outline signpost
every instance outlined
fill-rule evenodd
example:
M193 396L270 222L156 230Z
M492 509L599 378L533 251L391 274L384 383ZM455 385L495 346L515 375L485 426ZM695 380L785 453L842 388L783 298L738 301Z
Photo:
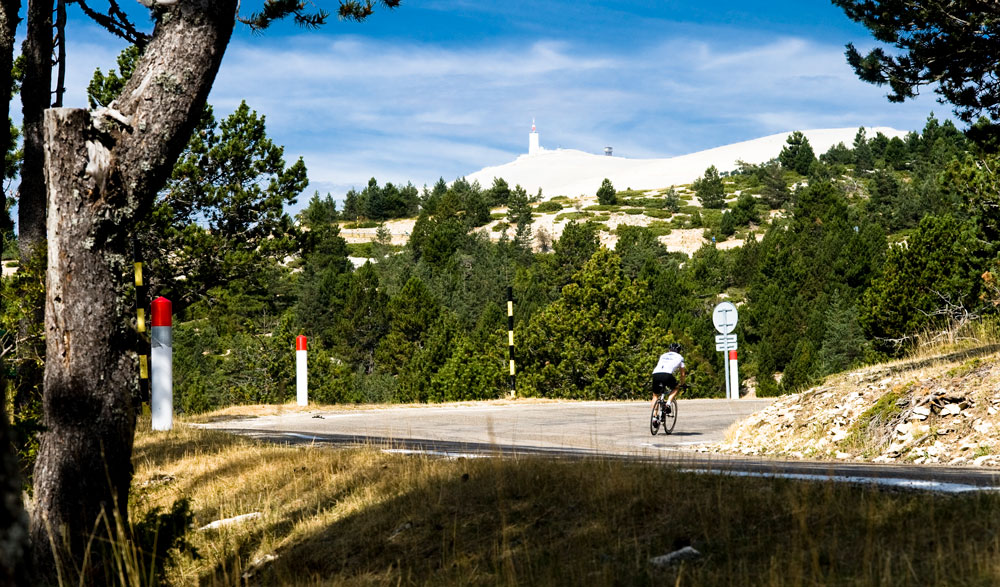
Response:
M716 339L716 350L725 353L724 360L726 391L726 399L739 399L738 381L730 379L730 351L737 351L737 338L735 334L731 334L737 325L738 319L738 312L735 306L729 302L722 302L716 306L713 312L713 323L717 331L721 333Z

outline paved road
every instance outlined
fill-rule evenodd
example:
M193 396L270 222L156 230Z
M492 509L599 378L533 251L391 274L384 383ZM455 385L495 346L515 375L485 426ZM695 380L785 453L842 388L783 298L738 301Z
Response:
M771 400L679 400L679 418L673 434L651 436L649 430L649 402L577 402L543 403L523 402L434 405L376 408L368 410L292 412L243 420L214 423L213 427L244 430L248 432L293 433L304 436L331 435L365 438L380 441L408 441L417 440L483 447L539 451L556 450L622 455L654 455L664 450L674 450L722 440L726 429L737 420L767 405Z
M695 453L696 446L722 440L729 425L767 405L770 400L679 400L679 417L672 435L649 435L649 402L516 402L389 407L358 410L329 410L289 411L278 415L218 421L205 426L278 442L332 444L370 444L397 451L419 451L452 455L507 454L529 454L576 457L590 455L675 462L693 470L721 470L748 475L816 476L851 481L889 480L896 485L958 491L974 488L1000 489L1000 472L982 469L799 461L780 461Z

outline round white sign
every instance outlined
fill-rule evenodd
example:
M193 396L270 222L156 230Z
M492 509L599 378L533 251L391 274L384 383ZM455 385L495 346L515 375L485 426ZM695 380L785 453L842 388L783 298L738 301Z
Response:
M717 331L723 334L728 334L732 332L737 324L738 318L737 308L731 302L722 302L716 306L713 312L713 322Z

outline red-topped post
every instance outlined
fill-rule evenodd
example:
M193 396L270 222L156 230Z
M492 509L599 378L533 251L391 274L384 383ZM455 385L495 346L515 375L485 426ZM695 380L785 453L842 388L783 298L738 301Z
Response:
M732 390L732 399L740 399L739 390L738 365L738 350L730 350L728 355L730 370L730 386Z
M307 337L303 335L299 335L296 340L296 374L297 404L300 406L306 406L308 402L307 383Z
M172 426L173 407L172 390L172 305L169 300L161 296L151 302L151 316L152 325L151 332L151 406L153 430L170 430Z

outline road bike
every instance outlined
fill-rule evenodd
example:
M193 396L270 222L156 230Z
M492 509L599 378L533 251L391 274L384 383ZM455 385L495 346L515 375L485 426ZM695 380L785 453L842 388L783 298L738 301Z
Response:
M660 394L652 409L650 420L650 433L655 436L661 427L664 434L668 434L672 433L677 419L678 411L676 399L669 402L666 401L670 394L668 390L664 390L664 393ZM679 393L688 387L685 385L679 387Z

